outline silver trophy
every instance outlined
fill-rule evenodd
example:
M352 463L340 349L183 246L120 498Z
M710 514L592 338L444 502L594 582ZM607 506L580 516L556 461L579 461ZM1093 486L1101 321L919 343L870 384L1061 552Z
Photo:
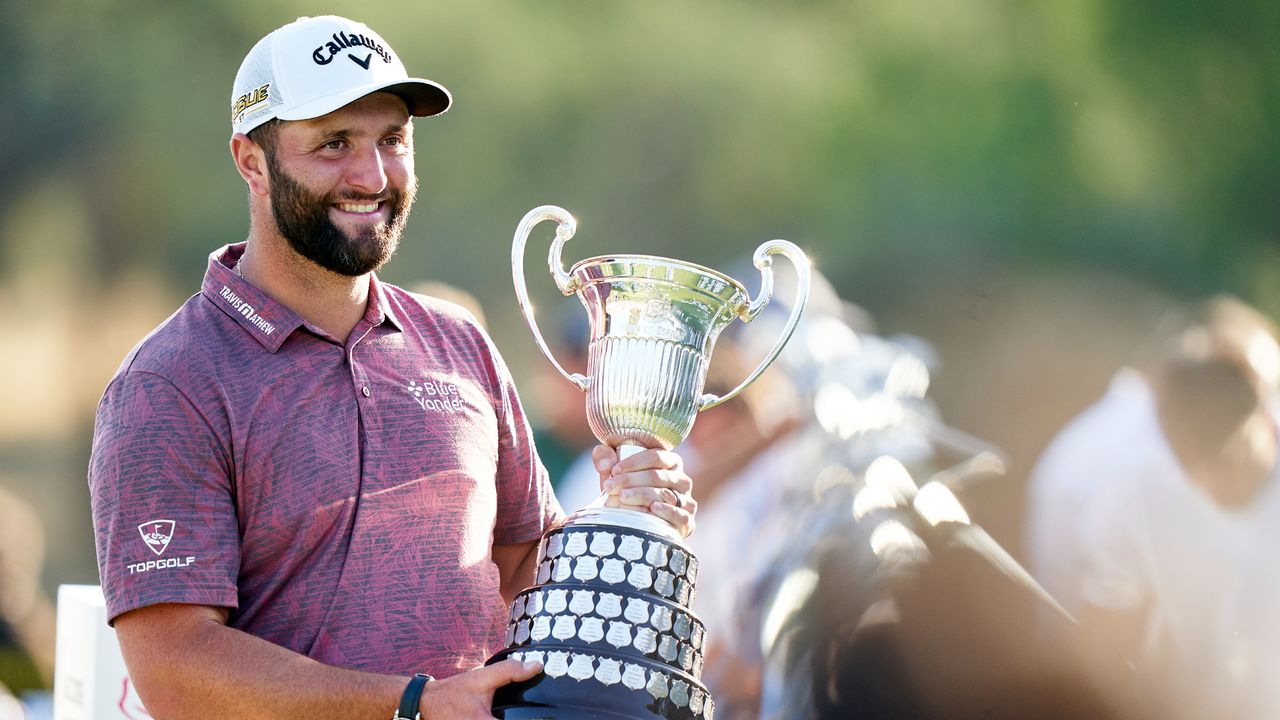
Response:
M753 261L761 273L761 286L754 299L738 281L693 263L645 255L613 255L583 259L566 272L560 259L563 246L576 232L576 221L565 209L548 205L529 211L517 226L512 249L513 278L519 304L538 346L562 376L585 392L588 423L595 436L625 457L646 448L672 449L687 437L697 413L731 399L753 382L777 357L794 331L808 297L810 278L808 259L796 245L783 240L768 241L755 250ZM697 561L673 526L648 512L607 506L603 497L543 536L535 586L520 593L511 607L505 648L493 658L536 659L544 663L544 673L534 680L501 688L495 696L495 716L515 720L582 718L656 718L689 720L713 717L713 702L700 680L705 634L703 625L689 607L695 591ZM551 274L562 295L576 294L588 313L591 331L587 375L568 373L552 354L535 320L524 279L524 247L533 228L546 219L559 223L547 258ZM798 273L797 296L777 342L744 381L722 396L702 393L711 353L719 334L736 319L750 323L770 301L773 292L772 255L787 256Z

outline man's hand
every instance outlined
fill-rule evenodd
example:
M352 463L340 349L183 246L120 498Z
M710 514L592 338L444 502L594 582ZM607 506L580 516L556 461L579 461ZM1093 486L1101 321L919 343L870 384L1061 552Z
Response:
M592 450L593 463L600 474L602 491L609 496L607 506L646 511L668 522L686 538L694 531L697 502L691 495L692 481L684 471L682 458L674 452L651 449L645 450L620 461L616 449L601 444Z
M493 716L491 708L494 694L497 689L508 684L531 679L542 670L542 664L534 661L523 662L513 659L506 660L444 679L426 684L420 706L423 718L446 718L462 720L492 720Z

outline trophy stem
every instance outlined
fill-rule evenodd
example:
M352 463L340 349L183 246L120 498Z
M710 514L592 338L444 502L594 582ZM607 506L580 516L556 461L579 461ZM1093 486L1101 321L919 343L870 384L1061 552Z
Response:
M617 449L619 460L624 460L641 452L647 448L636 444L626 443L620 444Z

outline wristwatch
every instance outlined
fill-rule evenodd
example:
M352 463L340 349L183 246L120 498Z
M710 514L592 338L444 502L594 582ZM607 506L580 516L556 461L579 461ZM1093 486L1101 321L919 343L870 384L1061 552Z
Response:
M391 720L422 720L419 709L421 696L426 683L432 681L433 677L424 673L416 673L409 682L402 696L400 704Z

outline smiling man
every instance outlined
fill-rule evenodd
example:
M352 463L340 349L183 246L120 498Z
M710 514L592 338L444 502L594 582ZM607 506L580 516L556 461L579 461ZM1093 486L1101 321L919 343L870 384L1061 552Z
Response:
M103 588L131 675L148 710L158 718L415 718L487 718L494 688L535 675L541 668L512 661L479 667L499 647L508 601L530 582L537 539L561 517L506 366L475 319L457 306L382 283L375 273L394 253L416 192L412 117L444 113L452 98L438 83L409 77L391 47L367 26L338 17L302 18L267 35L249 52L236 78L232 99L232 158L249 191L248 240L213 252L200 291L132 351L107 389L98 410L89 475ZM596 447L597 469L624 493L623 501L663 518L688 535L696 506L678 455L649 450L620 462L612 448Z

